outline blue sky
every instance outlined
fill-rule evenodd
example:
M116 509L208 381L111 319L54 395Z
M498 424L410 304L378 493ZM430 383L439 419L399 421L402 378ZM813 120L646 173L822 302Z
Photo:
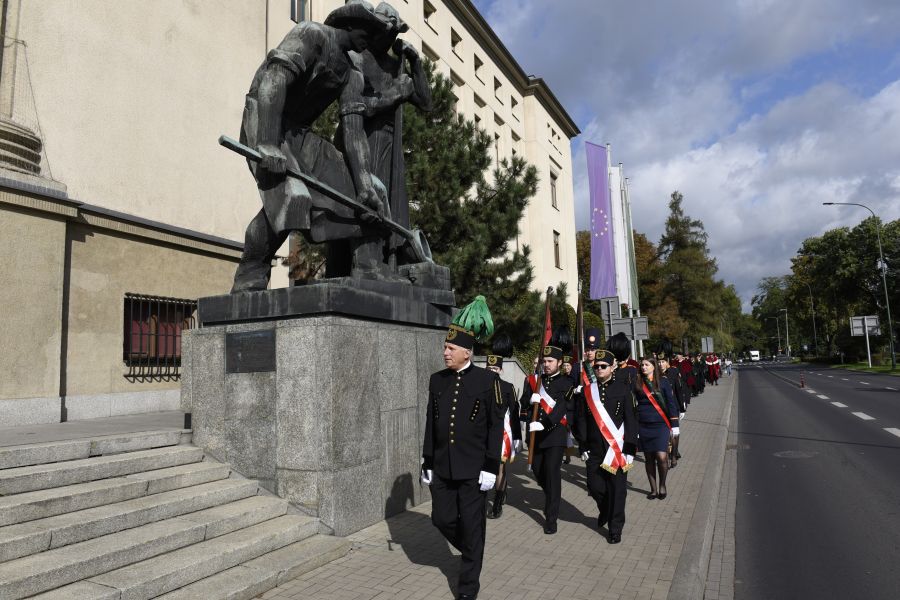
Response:
M735 285L746 307L761 277L788 273L790 260L804 239L840 225L854 225L868 214L863 209L823 207L821 201L863 202L885 219L900 219L900 3L895 0L730 0L644 0L637 2L609 0L473 0L526 72L545 78L584 133L572 143L577 226L587 228L587 190L583 142L611 143L614 162L623 162L630 183L635 228L657 241L662 231L669 195L675 188L684 194L687 213L704 221L712 254L717 258L722 279Z

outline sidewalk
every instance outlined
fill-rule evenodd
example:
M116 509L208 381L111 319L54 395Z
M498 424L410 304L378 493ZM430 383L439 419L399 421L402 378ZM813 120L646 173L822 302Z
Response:
M542 532L542 494L525 469L525 460L516 460L510 478L509 501L500 520L489 520L480 600L518 599L617 600L699 600L705 585L707 599L729 598L733 595L734 527L734 452L726 459L725 442L737 377L735 373L693 400L682 424L681 461L669 474L666 500L647 500L648 483L642 462L631 471L623 542L610 546L596 528L597 508L586 492L583 464L577 459L564 466L562 500L558 534L549 537ZM430 523L430 503L426 503L349 536L354 545L349 555L258 596L267 600L303 599L309 600L453 599L459 558Z

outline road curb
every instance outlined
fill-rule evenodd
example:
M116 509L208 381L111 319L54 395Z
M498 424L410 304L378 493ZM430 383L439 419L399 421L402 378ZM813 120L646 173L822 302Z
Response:
M703 480L679 560L676 567L666 600L698 600L704 597L720 489L724 466L729 428L739 375L735 369L735 379L713 442Z

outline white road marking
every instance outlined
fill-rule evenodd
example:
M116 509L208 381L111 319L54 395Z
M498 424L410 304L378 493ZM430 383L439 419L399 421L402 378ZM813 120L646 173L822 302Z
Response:
M840 378L844 381L849 381L849 379L847 378Z
M806 391L809 393L815 394L816 393L815 390L814 390L807 388L806 387Z
M829 398L828 396L819 394L817 397L824 400L828 400Z
M887 385L885 389L893 391L897 391L897 389L892 387L887 387Z
M831 402L831 404L837 407L841 408L845 408L848 406L840 402Z
M870 385L870 383L863 381L858 382L865 385Z
M888 432L893 434L896 436L900 437L900 428L883 428Z
M851 413L863 420L875 420L875 418L870 416L865 413L859 412L857 412Z
M829 378L833 378L835 376L831 375L828 375Z

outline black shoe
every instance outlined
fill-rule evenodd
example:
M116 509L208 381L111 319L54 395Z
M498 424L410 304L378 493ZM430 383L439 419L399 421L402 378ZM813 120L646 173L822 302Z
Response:
M465 594L461 593L457 595L457 600L476 600L477 596L476 594Z
M600 514L599 516L598 514L597 525L598 529L603 527L605 526L608 519L605 515Z
M676 451L676 457L677 459L681 459L682 457L681 453Z
M570 464L571 461L569 456L568 455L564 457L563 463L566 464Z
M621 534L615 534L611 533L608 538L608 543L611 544L617 544L621 542Z
M657 494L652 492L650 493L648 493L646 497L651 500L657 498Z
M543 530L545 534L547 534L551 535L556 533L557 531L557 524L555 523L549 523L545 525Z
M667 493L659 493L657 497L658 499L663 500L667 497Z
M493 519L499 518L502 514L506 493L501 491L495 493L494 501L492 506L492 510L488 513L487 517Z

